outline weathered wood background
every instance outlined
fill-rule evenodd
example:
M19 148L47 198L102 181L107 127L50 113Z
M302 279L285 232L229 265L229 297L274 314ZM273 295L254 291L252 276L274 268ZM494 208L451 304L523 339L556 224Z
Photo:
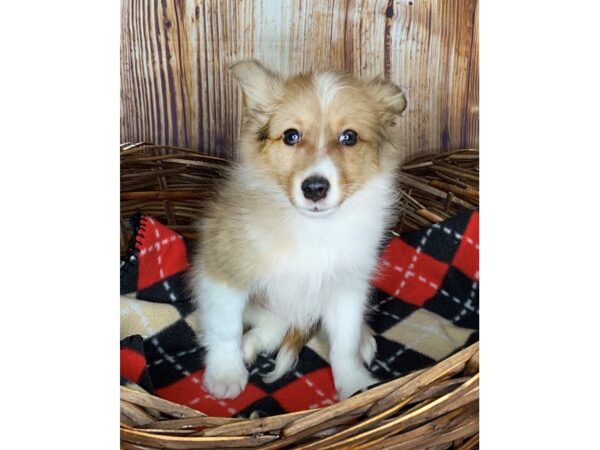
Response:
M254 57L286 74L315 69L335 67L350 71L362 77L371 77L382 74L400 85L407 92L408 106L401 119L407 157L429 152L478 147L478 51L477 0L143 0L121 0L122 16L121 57L121 140L131 142L144 141L189 147L214 155L232 157L241 111L240 93L227 69L230 64L243 58Z

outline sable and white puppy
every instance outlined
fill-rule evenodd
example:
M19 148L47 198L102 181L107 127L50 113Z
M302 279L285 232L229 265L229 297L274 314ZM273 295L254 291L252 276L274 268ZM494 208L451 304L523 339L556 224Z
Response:
M331 363L336 387L342 399L376 381L362 363L370 363L375 353L375 342L363 320L369 293L369 281L378 261L378 247L392 216L395 186L394 172L401 158L393 131L395 118L406 106L405 97L398 87L382 79L363 81L349 75L333 71L300 75L285 79L252 59L236 63L231 69L243 92L244 106L243 126L237 150L238 162L200 226L200 247L193 265L192 285L197 302L201 341L206 348L204 386L216 398L236 398L247 384L248 373L245 364L253 361L257 353L279 351L275 370L265 378L271 382L295 365L299 343L304 343L319 324L329 338Z

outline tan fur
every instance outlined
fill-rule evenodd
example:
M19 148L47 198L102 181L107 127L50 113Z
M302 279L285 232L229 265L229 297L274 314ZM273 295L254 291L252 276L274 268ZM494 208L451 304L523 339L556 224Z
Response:
M319 325L315 325L306 330L302 330L295 328L290 329L286 335L281 346L283 348L285 348L293 354L298 355L303 347L307 344L310 339L316 335L319 331Z

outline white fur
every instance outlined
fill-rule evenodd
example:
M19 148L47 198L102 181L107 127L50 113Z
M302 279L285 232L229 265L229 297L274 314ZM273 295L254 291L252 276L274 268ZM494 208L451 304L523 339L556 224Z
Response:
M315 83L317 92L321 105L322 110L325 111L329 108L335 96L342 87L339 83L339 77L336 73L327 72L319 74L315 77Z
M341 399L347 398L355 392L377 381L362 364L360 352L365 304L369 287L368 281L358 279L353 282L346 283L337 287L327 303L324 313L323 319L330 343L330 358L335 384Z
M203 379L203 383L206 389L217 398L236 398L247 385L248 372L243 362L242 357L241 341L243 328L242 323L243 312L248 299L247 293L216 282L204 275L199 286L195 286L198 291L198 315L203 343L207 351L205 359L205 371Z
M339 77L337 74L330 72L317 74L315 78L315 85L317 94L320 102L321 110L326 111L330 108L334 99L337 94L344 86L339 83ZM319 148L321 149L325 146L326 126L325 123L321 130L318 143Z

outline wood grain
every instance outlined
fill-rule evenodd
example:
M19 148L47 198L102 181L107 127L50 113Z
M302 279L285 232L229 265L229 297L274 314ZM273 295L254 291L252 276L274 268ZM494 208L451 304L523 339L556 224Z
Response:
M407 152L410 156L459 148L478 148L478 125L470 122L478 122L477 67L478 42L475 25L477 0L449 1L425 1L395 0L394 4L394 16L391 27L392 41L390 78L398 83L406 92L408 104L401 121L407 141Z
M241 107L239 91L227 69L234 62L244 58L254 57L286 74L318 69L339 68L367 78L382 74L399 84L407 92L408 106L401 120L407 157L435 151L478 147L478 73L477 0L285 0L281 1L253 0L121 0L121 142L148 142L193 148L217 156L232 158L240 120Z

